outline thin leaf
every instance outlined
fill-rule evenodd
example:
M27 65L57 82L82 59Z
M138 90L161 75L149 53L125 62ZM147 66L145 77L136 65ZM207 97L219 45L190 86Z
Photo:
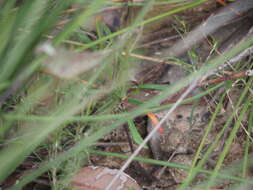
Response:
M128 122L128 126L133 139L136 144L141 144L143 141L143 139L139 133L135 125L133 120L129 120ZM145 146L146 149L149 147Z

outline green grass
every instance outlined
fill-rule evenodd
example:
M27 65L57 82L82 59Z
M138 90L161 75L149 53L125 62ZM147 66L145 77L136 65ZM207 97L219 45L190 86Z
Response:
M130 42L136 41L136 29L141 26L175 14L185 10L202 4L204 0L189 2L177 0L178 6L171 10L151 18L145 19L148 10L153 6L172 3L172 1L156 2L152 0L145 4L137 3L130 4L130 6L142 6L141 10L130 25L115 32L111 32L103 23L96 22L96 27L98 39L94 41L85 34L80 32L79 28L98 10L109 4L114 4L104 0L85 1L81 2L72 0L44 0L26 1L16 8L15 0L10 0L3 3L0 8L0 52L1 58L0 63L1 67L0 76L0 106L2 106L0 118L0 140L1 144L0 155L0 183L4 182L31 154L35 156L40 160L39 167L25 176L10 188L13 189L20 189L44 173L48 172L51 187L57 189L67 188L72 175L85 163L90 154L126 159L126 155L99 151L91 148L95 142L124 123L128 123L134 142L139 145L143 140L135 126L134 119L149 112L169 109L172 105L158 106L161 101L205 75L247 47L253 44L253 38L233 48L223 56L218 57L207 62L199 69L193 72L187 77L172 85L143 84L135 88L140 89L153 89L161 91L158 95L145 102L132 99L132 103L136 103L136 108L131 111L119 109L118 106L122 99L127 96L127 91L130 87L128 72L136 67L131 61L137 61L127 56L122 56L121 51L130 51L134 48ZM227 172L222 166L232 142L236 135L243 117L248 115L250 126L252 125L252 96L249 96L253 80L251 76L244 86L234 111L218 135L215 141L209 148L200 161L198 161L206 138L213 126L215 120L221 109L226 91L224 92L212 116L198 149L195 154L195 158L191 167L173 163L137 157L136 160L147 163L189 170L188 176L178 189L185 189L191 185L196 176L200 173L210 176L204 184L206 188L214 186L222 180L229 180L238 183L252 183L246 176L247 168L251 165L249 147L251 142L249 136L245 140L245 153L238 167L243 175L237 176L236 171L232 173ZM64 47L66 51L77 53L89 48L93 51L108 49L114 50L107 54L98 66L73 79L63 79L44 72L44 62L48 59L47 55L41 55L37 53L38 47L46 41L45 36L53 34L54 38L51 43L56 50ZM210 171L203 169L204 164L220 139L225 130L231 123L240 108L240 113L226 142L224 149L220 154L214 170ZM79 10L70 16L70 22L56 33L55 24L63 18L62 12L75 2L79 2L83 6L89 5L89 8ZM222 86L226 86L227 91L233 89L231 84L221 83L209 87L204 91L180 103L197 101L202 97L213 92ZM48 152L47 158L41 158L39 152L40 148ZM185 27L184 21L177 18L180 23ZM252 132L249 127L248 133Z

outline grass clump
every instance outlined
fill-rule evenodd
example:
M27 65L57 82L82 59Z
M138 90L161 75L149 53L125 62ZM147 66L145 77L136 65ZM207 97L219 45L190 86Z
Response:
M96 13L108 5L122 6L122 4L103 0L85 1L81 2L68 0L40 0L19 2L14 0L0 2L0 41L1 68L0 75L0 104L1 108L0 129L0 140L1 144L0 157L0 182L4 183L18 168L22 168L22 164L30 160L38 166L30 173L25 173L17 183L13 183L10 189L20 189L33 181L47 171L51 187L59 189L68 188L71 177L84 163L88 162L89 154L118 157L126 159L125 155L100 151L93 148L96 141L121 125L127 122L136 145L144 141L135 126L134 119L147 113L168 109L173 105L158 106L161 101L197 80L202 78L227 60L233 57L253 43L253 38L233 48L226 54L209 61L174 85L144 84L134 87L130 82L131 73L137 71L136 60L129 56L135 47L132 42L138 41L138 29L146 24L154 22L165 17L202 4L204 1L187 2L183 1L173 1L179 4L169 11L150 18L144 17L152 7L162 3L168 4L172 1L157 1L152 0L144 4L131 2L130 6L143 6L137 15L128 26L120 26L115 32L98 19L94 23L94 31L83 31L81 26L87 24ZM242 93L236 104L233 112L222 129L213 145L209 149L199 162L200 153L204 145L201 143L196 153L193 165L189 167L173 163L160 161L144 158L134 158L139 161L189 170L189 175L178 189L185 189L192 184L192 180L197 176L199 172L210 175L205 188L210 188L217 182L217 178L233 180L242 183L251 182L245 178L247 169L250 164L248 159L251 140L249 135L245 140L245 151L242 168L242 176L236 176L225 171L220 172L223 163L244 116L252 109L252 96L247 96L251 90L252 82L252 77L241 86ZM147 101L139 102L135 109L129 111L118 106L127 97L128 91L134 88L160 90L159 94ZM206 160L225 130L239 111L240 111L216 165L212 172L202 168ZM228 84L219 101L204 135L202 141L203 142L214 124L215 120L221 109L226 92L234 88L231 84ZM202 92L193 97L186 99L180 103L191 102L227 84L219 83L211 85ZM77 4L79 8L70 15L65 14L68 10ZM58 68L49 67L49 63L55 67L57 61L65 64ZM59 27L59 22L68 18L67 24ZM71 73L75 63L77 67L77 75ZM87 69L88 61L94 61L94 65ZM252 114L249 113L249 127L252 123ZM79 55L83 60L77 60ZM185 26L183 20L179 21ZM191 55L196 56L192 50ZM83 67L79 62L87 66ZM252 69L251 65L246 69Z

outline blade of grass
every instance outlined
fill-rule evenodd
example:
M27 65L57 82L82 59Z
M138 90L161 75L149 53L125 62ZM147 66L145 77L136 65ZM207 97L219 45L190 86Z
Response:
M200 158L201 152L205 144L205 142L214 124L216 117L220 111L223 104L223 100L225 96L225 93L220 100L219 103L216 108L214 113L213 113L210 121L206 129L199 146L196 152L192 163L191 168L186 179L184 180L182 184L179 188L180 189L185 189L189 184L192 177L192 176L196 175L193 173L196 172L195 169L198 159Z
M0 15L1 15L0 24L1 31L0 34L0 42L1 40L0 47L0 54L1 56L3 52L6 47L7 44L11 36L11 32L15 22L16 16L16 14L14 10L13 12L14 3L15 5L15 0L9 0L2 9Z
M251 109L248 109L252 111L249 111L249 117L248 130L248 134L247 134L245 143L244 156L242 170L242 177L246 178L247 176L247 171L249 167L248 168L249 164L248 162L249 155L250 141L250 137L247 135L250 135L252 131L253 125L253 105L251 105Z
M45 13L42 18L37 21L37 25L33 27L32 28L33 24L31 22L27 27L26 25L22 19L26 14L26 17L34 17L30 15L32 14L32 12L27 15L26 11L22 11L22 10L27 8L20 8L22 12L26 12L22 14L20 13L19 14L18 19L14 25L15 26L13 30L10 34L11 36L11 34L16 37L17 36L23 35L23 37L18 37L20 38L19 42L15 42L16 44L14 47L12 52L9 52L10 57L14 57L13 51L14 52L16 51L19 54L20 58L24 52L28 49L29 49L29 44L32 44L33 42L42 32L47 30L51 28L51 27L55 22L58 18L58 15L61 13L62 9L69 5L69 1L67 0L57 0L55 1L57 5L53 10L53 11L48 12L48 14ZM19 75L16 80L25 82L24 81L25 79L29 77L32 72L30 71L36 69L32 64L31 68L34 68L32 69L27 69L31 72L26 71L26 68L24 72L25 74L21 77L22 74ZM30 26L33 30L29 34L26 32L30 30L24 30L24 28L20 28L21 26L19 22L19 20L21 20L26 29ZM34 7L39 7L41 11L41 14L43 14L43 7L38 6L41 5L38 3L39 5ZM45 10L50 5L46 6L46 1L43 1L43 5L45 5ZM12 63L14 64L15 60L18 62L19 58L14 58L11 60L14 60ZM36 18L39 18L40 15L36 12ZM7 60L1 59L5 61L8 61L10 64L10 60ZM5 62L6 67L10 67ZM15 70L15 67L11 68ZM31 5L30 1L28 4ZM35 65L40 65L36 63ZM22 38L24 39L22 42ZM19 47L22 46L22 48ZM18 51L21 50L23 51ZM16 83L15 81L14 84Z
M185 170L189 170L192 168L189 166L183 165L171 162L164 161L151 159L150 158L136 157L135 156L134 160L139 161L145 163L153 164L161 166L166 166L168 167L181 169ZM117 153L108 152L104 151L96 150L90 150L90 153L93 154L100 155L104 156L113 157L124 159L128 159L129 157L129 156ZM232 181L239 182L248 183L249 181L252 185L253 183L253 182L243 178L241 178L234 176L229 175L229 172L224 172L218 174L220 178L225 179L234 180ZM212 173L212 171L200 169L198 171L199 173L211 175Z
M5 100L10 96L14 94L34 72L39 66L41 62L45 57L46 56L37 56L29 65L25 65L15 79L12 80L12 84L0 97L0 105L2 105ZM55 2L57 6L52 11L47 10L48 14L47 13L38 21L38 25L36 26L37 30L35 31L34 29L35 36L40 32L46 31L50 29L56 21L62 10L68 6L70 1L66 0L55 0ZM17 28L14 28L15 31L13 35L15 36L22 31L19 30L21 29L16 26L15 27Z
M8 81L1 83L0 84L0 92L5 89L10 85L10 82L6 82Z
M243 119L247 110L251 103L251 100L252 96L249 96L248 99L244 105L236 122L227 140L226 141L225 145L223 149L223 150L219 156L217 163L212 174L205 187L206 190L210 189L214 184L215 182L216 177L217 179L218 172L222 166L223 163L225 158L228 153L232 143L240 126L241 122Z
M40 82L37 87L36 86L32 94L27 97L21 104L17 105L17 109L13 112L14 115L18 113L21 114L19 113L25 114L24 117L26 117L26 113L33 108L46 93L51 88L49 88L52 83L53 82L48 80L47 83L43 82ZM13 120L8 120L8 122L6 122L1 126L0 131L0 143L3 140L7 132L15 121Z
M126 116L129 113L120 113L122 114L95 115L86 116L82 116L78 117L78 116L67 117L66 120L69 122L84 122L110 120L115 120L120 119ZM51 116L37 115L27 115L7 114L3 114L2 117L7 120L12 120L31 121L51 121L55 120L55 117ZM183 104L185 104L191 102L200 98L206 95L215 90L223 85L223 83L221 83L217 85L190 98L185 99L182 103ZM143 110L142 114L140 115L145 114L149 112L155 112L165 110L170 108L173 104L167 104L169 105L159 106L158 106L154 108Z
M169 85L154 84L144 84L142 85L138 85L137 88L144 89L149 89L158 90L162 90Z
M36 30L39 29L35 26L39 23L38 22L44 13L45 10L47 6L47 0L44 1L36 0L31 3L25 4L26 6L21 9L20 12L24 11L24 10L28 12L23 16L23 22L22 26L24 26L26 31L34 31L32 32L19 32L17 36L15 36L15 44L12 49L9 50L5 58L4 57L5 64L1 66L3 67L2 68L0 72L0 81L4 81L11 77L14 71L16 70L19 63L30 46L38 36L41 32Z
M83 100L83 96L86 92L88 87L94 82L103 70L105 66L110 62L108 60L100 67L95 75L91 79L86 87L80 86L75 89L76 95L75 97L69 97L65 104L58 107L52 115L53 116L57 116L54 121L48 122L40 122L41 126L39 128L39 123L37 124L38 126L30 129L32 132L32 137L31 135L28 144L27 139L21 139L18 141L1 150L0 155L1 160L5 160L5 164L0 164L0 171L2 171L0 174L0 181L2 182L25 158L31 151L35 148L52 132L63 123L66 122L65 117L72 115L78 112L78 110L83 109L83 107L87 102ZM79 103L84 101L84 103L82 104ZM30 132L27 133L31 134Z
M235 109L236 110L237 110L243 101L247 94L249 89L249 85L253 82L252 81L251 79L247 84L246 88L244 88L244 89L240 96L233 112L227 120L224 126L220 132L218 134L212 144L199 162L196 166L197 167L192 168L191 175L188 175L184 182L179 188L179 190L181 190L186 189L197 174L197 170L203 167L211 153L217 145L218 142L224 133L225 129L228 128L236 113Z
M11 81L12 82L8 81L9 84L11 84L0 96L0 108L6 100L7 98L16 93L16 92L26 80L29 76L31 76L34 72L39 66L43 58L44 57L37 57L34 61L30 62L32 63L23 69L20 74L17 74L16 78Z
M133 120L129 120L128 122L128 126L130 131L130 135L131 134L133 139L136 144L141 144L143 141L143 139L139 133L135 125ZM145 146L146 149L149 147Z

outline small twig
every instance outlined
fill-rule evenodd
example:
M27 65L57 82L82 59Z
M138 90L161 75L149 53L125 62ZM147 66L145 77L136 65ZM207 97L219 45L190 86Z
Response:
M87 44L83 43L71 40L63 40L63 43L70 44L70 45L83 46ZM53 40L54 38L54 36L50 35L43 35L43 37L48 38L46 39Z
M244 71L230 75L221 77L221 78L214 79L201 82L202 83L197 86L201 87L206 86L208 85L220 83L227 80L237 79L247 76L252 76L253 74L253 70L246 70L248 71Z
M133 143L130 136L128 128L126 125L123 125L124 132L125 132L127 137L129 148L130 146L131 153L135 152L134 151Z
M63 44L64 43L72 45L80 46L84 46L87 44L79 42L71 40L63 40ZM43 34L42 36L50 40L53 40L55 36ZM22 29L17 29L22 32L27 32L27 33L31 31L27 30L20 28Z
M61 14L69 14L75 12L81 8L71 8L69 9L68 9L62 12L64 13Z
M174 40L175 39L177 39L181 36L177 35L173 35L175 36L172 36L156 40L142 44L136 47L137 48L141 48L146 47L157 44L163 42Z
M99 146L115 146L128 145L128 143L126 142L114 142L116 143L108 142L97 142L99 143L95 143L92 145Z
M157 63L167 64L169 65L173 65L182 66L182 64L176 62L168 61L170 62L166 61L156 58L150 57L142 55L134 54L136 53L131 53L127 54L126 52L122 52L122 55L127 56L125 55L129 55L129 56L137 58L142 60L149 61Z
M163 166L161 170L158 172L157 177L158 179L161 178L161 177L164 173L168 166ZM176 155L179 153L181 153L176 150L174 151L173 152L167 161L167 162L171 162L171 161L175 156Z
M223 82L227 80L238 79L247 76L252 76L253 74L253 70L246 70L248 71L243 71L232 75L226 76L220 78L209 80L205 80L200 82L196 87L197 88L205 87L212 84L217 84ZM163 102L162 103L162 104L175 103L178 98L187 88L186 86L185 88L184 88L180 90L176 93L167 99ZM188 98L187 96L186 98Z
M56 27L60 27L65 25L71 20L68 19L64 19L66 20L62 20L55 24Z
M163 175L165 171L168 167L169 166L163 166L160 170L156 176L156 178L160 180L162 175ZM167 161L168 162L170 162L175 156L175 155L179 152L175 150L174 152L173 150L173 152ZM151 190L156 188L157 184L157 182L160 183L158 182L160 181L156 181L153 183L152 184L150 188Z
M250 134L245 127L241 121L240 124L245 133L249 138L253 143L253 139ZM231 105L233 111L234 109L235 111L235 107L232 100L231 96L228 94L227 96ZM235 114L235 119L236 121L239 117L238 112L240 111L236 111Z

